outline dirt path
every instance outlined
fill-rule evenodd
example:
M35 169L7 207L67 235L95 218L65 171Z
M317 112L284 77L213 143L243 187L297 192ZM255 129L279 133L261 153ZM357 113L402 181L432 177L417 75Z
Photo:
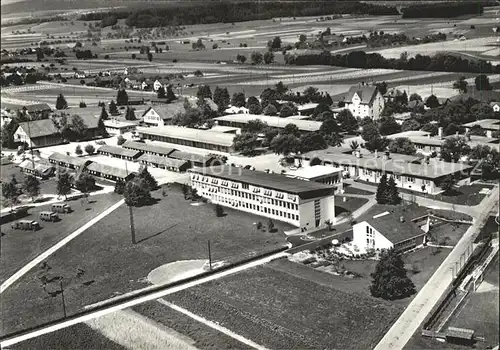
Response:
M131 310L122 310L85 322L88 326L97 331L116 343L128 349L146 349L150 350L159 349L197 349L193 345L195 341L169 328L155 322Z

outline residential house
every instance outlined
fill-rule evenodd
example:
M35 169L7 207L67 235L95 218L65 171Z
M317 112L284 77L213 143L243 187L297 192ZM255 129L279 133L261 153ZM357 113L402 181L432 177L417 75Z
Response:
M379 118L385 106L384 99L376 86L358 85L350 88L344 99L345 105L355 117L360 118L370 117L375 120Z
M13 136L16 143L26 143L31 148L35 148L56 145L60 144L62 141L59 131L51 119L45 119L41 120L37 120L19 123L19 125Z
M174 116L180 113L185 113L185 109L183 103L179 101L180 102L176 102L168 104L157 104L153 105L146 109L142 116L144 123L149 126L162 126L171 124Z
M353 235L352 244L361 251L370 251L368 250L379 251L393 249L397 251L405 251L426 243L426 232L415 223L408 216L400 207L396 207L390 211L381 212L374 212L378 209L372 209L357 219L357 223L353 225Z
M401 98L399 97L403 96L403 92L400 90L396 88L389 88L391 89L387 89L386 93L383 96L385 101L388 102L392 102L398 98Z
M78 71L74 73L74 77L77 79L84 79L86 78L86 74L82 71Z
M280 221L286 222L302 229L302 231L314 229L324 226L326 220L336 223L334 189L330 186L311 181L305 181L286 177L281 175L249 170L227 166L195 168L189 170L190 174L191 186L197 190L198 194L208 199L213 203Z
M49 116L47 115L52 112L51 108L48 104L44 103L39 103L30 105L24 107L23 110L32 115L36 115L41 114L45 116Z
M168 84L168 82L166 82L156 79L153 84L153 91L157 92L161 87L167 88L166 87Z

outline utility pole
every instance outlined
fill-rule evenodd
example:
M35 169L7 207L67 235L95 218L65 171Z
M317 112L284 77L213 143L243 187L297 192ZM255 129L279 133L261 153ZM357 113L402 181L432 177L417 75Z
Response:
M132 244L136 245L136 239L134 222L133 213L133 209L131 205L128 206L129 210L130 226L131 234L131 238ZM125 159L125 165L126 173L128 176L128 169L127 162Z
M29 144L31 156L33 171L35 171L35 166L33 148L31 136L30 127L31 115L30 115L25 106L24 110L26 114L27 118L28 136L29 140Z
M211 255L211 251L210 240L208 240L208 247L209 263L209 268L211 272L212 269L212 264Z
M64 318L66 318L67 317L65 301L64 295L63 282L63 278L61 277L59 281L60 281L60 286L62 302Z

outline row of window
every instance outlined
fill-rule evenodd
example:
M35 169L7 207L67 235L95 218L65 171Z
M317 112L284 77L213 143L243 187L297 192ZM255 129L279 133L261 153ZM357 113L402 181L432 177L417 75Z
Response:
M263 206L246 202L237 201L237 202L224 196L217 195L211 194L213 201L217 202L222 203L236 207L241 207L241 208L255 211L270 215L276 216L281 218L294 220L299 221L299 215L297 214L270 208Z
M374 237L374 233L373 229L370 226L366 226L366 229L367 237Z
M208 187L208 192L224 194L259 202L265 204L270 204L275 206L279 206L287 209L294 210L298 210L298 204L288 202L281 200L270 198L248 193L241 191L230 189L218 186L207 186L206 184L196 181L192 181L194 187L199 187L203 189L207 189Z

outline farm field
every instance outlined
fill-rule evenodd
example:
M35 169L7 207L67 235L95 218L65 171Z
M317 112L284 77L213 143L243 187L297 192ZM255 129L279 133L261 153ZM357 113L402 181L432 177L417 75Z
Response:
M152 194L159 201L151 206L133 209L137 244L132 245L129 225L128 210L126 206L122 206L59 250L46 261L51 268L49 276L62 275L66 284L65 292L68 314L81 310L84 306L147 286L145 279L149 272L164 264L181 260L207 259L207 240L211 241L212 260L217 263L240 260L249 256L282 247L286 244L283 231L289 229L288 225L276 222L277 233L264 232L255 228L254 224L262 218L225 208L227 215L216 219L213 206L209 204L193 203L189 200L184 200L183 195L177 187L171 187L163 198L160 189ZM61 317L61 308L59 298L53 298L47 295L40 286L39 269L34 269L2 293L2 305L5 318L3 333L9 332ZM86 273L80 278L75 276L79 268ZM24 300L31 300L27 310ZM15 318L7 316L15 314L19 316Z
M10 227L10 222L1 226L2 235L1 242L0 282L4 282L9 277L28 262L53 245L117 202L121 199L118 195L112 193L89 197L89 202L85 199L71 200L67 203L74 209L74 212L67 214L60 214L61 221L57 222L42 222L39 218L39 212L46 210L50 210L51 205L34 207L28 211L29 215L24 218L38 221L43 228L36 232L15 230Z

